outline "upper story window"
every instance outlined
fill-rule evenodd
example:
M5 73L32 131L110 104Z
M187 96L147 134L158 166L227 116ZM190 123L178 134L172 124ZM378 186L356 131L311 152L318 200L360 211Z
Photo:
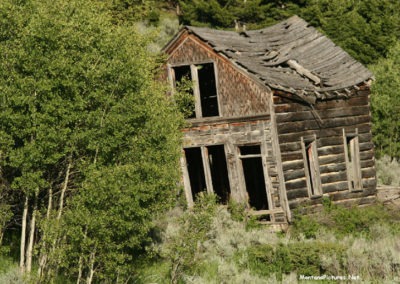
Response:
M205 63L203 64L197 64L177 66L170 68L172 78L175 87L184 80L191 80L193 83L192 93L194 97L194 110L188 116L188 118L197 118L206 117L219 116L219 109L217 91L214 63Z

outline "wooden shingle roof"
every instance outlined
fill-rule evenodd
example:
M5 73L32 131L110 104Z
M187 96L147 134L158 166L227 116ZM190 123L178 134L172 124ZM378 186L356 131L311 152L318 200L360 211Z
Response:
M305 21L296 15L275 25L262 29L243 32L225 31L187 26L183 28L200 38L211 46L216 52L221 53L256 77L263 83L271 88L290 92L312 100L336 96L346 96L352 88L372 78L372 73L360 63L354 59L341 48L335 45L332 41L312 27Z

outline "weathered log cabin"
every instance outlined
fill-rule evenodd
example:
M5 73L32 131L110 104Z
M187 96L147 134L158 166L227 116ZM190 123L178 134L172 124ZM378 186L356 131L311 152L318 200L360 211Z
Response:
M214 192L224 204L230 199L248 204L255 214L263 216L265 220L276 223L290 221L292 210L302 205L319 207L325 195L335 203L367 205L375 201L376 189L374 154L371 131L370 98L370 85L372 74L343 50L299 17L295 16L273 26L258 30L236 32L186 26L180 30L164 49L167 55L167 69L172 88L185 77L193 81L194 109L187 121L188 125L184 130L182 164L183 180L187 202L192 205L200 191Z

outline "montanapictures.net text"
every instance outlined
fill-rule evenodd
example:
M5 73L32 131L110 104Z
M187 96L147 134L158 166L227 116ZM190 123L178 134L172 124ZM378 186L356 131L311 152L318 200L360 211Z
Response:
M300 275L299 278L299 280L332 280L345 281L349 280L353 281L361 280L359 275L349 275L345 276L337 275L339 276L329 275L322 275L318 276L312 275Z

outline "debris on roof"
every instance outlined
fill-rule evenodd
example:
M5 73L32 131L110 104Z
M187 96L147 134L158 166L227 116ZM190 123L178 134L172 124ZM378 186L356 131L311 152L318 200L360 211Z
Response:
M305 21L296 15L286 20L273 26L258 30L246 31L245 34L232 31L225 31L187 26L184 29L200 38L211 46L215 51L224 55L255 76L266 85L274 89L286 91L304 96L313 96L311 100L335 97L347 97L349 90L362 83L370 80L373 76L371 72L342 49L335 45L332 41L312 27Z

